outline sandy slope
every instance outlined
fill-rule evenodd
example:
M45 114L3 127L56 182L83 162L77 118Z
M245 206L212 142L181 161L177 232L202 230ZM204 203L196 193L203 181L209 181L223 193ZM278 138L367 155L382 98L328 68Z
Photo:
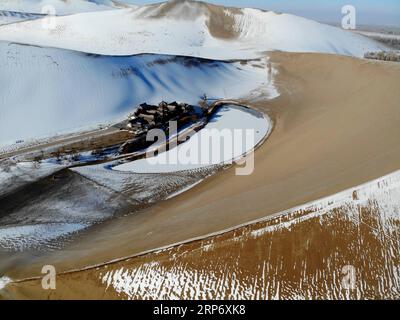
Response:
M397 89L400 81L400 65L374 62L320 54L295 54L277 53L272 55L272 61L278 65L279 74L277 83L282 94L279 98L269 102L261 100L248 101L260 110L268 113L275 121L275 128L267 142L255 154L256 168L252 176L235 176L233 169L213 177L188 192L138 213L103 225L85 236L80 237L79 243L61 252L46 258L46 262L54 262L62 269L73 268L128 255L163 246L224 229L281 211L346 189L399 169L400 165L399 125L400 115L400 94ZM33 265L31 272L37 270Z
M3 293L4 297L55 299L105 299L339 299L398 299L400 295L399 242L400 238L400 216L399 212L400 196L400 170L392 174L314 202L283 212L275 218L259 221L219 235L114 263L78 272L58 275L56 291L40 289L40 279L11 284ZM347 268L354 268L354 287L347 291L343 285ZM6 278L0 278L0 286L10 281ZM83 278L85 285L81 285Z
M45 28L42 20L23 22L0 27L0 40L43 46L49 46L105 55L127 55L143 53L152 53L193 56L214 59L222 59L253 58L261 55L266 51L277 50L293 52L322 52L362 57L365 52L378 50L385 47L366 37L293 15L250 9L227 8L194 1L174 1L153 5L116 10L90 12L53 18L51 28Z

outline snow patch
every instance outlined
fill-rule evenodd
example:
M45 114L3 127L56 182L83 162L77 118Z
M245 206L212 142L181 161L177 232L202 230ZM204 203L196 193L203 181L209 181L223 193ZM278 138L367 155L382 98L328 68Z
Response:
M276 295L268 298L279 299L282 293L281 288L289 291L295 289L292 283L283 282L273 283L276 279L266 278L270 266L268 256L259 266L262 272L258 277L263 283L254 282L254 277L247 279L237 275L235 271L242 273L243 267L230 270L228 278L220 274L216 274L213 268L197 268L185 262L186 252L185 247L180 247L178 251L177 246L162 250L168 252L162 257L156 256L160 251L153 252L154 260L148 263L132 263L125 266L117 266L99 274L99 280L110 290L126 295L128 299L185 299L208 299L216 297L243 300L264 297L271 286L277 286ZM321 223L325 223L323 218L329 218L336 214L334 209L343 208L340 213L357 224L376 229L376 235L383 238L376 241L393 241L393 246L398 247L398 225L400 214L400 170L391 174L339 193L280 213L278 217L287 218L287 222L282 222L275 223L275 218L270 217L248 223L238 230L238 236L223 237L222 244L233 240L243 244L251 237L263 243L261 237L266 234L272 233L281 228L287 228L311 218L321 217ZM386 259L392 263L388 266L388 276L391 282L383 284L384 288L392 288L395 294L399 286L399 280L400 270L395 258L396 252L392 251L392 256ZM369 226L360 215L360 208L366 208L377 209L376 213L379 217L379 223ZM200 249L206 252L213 249L212 238L203 240ZM236 255L233 261L228 260L231 265L239 265L244 256ZM308 295L299 294L295 291L290 296L294 299L306 299ZM173 258L166 262L165 257L171 257L179 251L180 260L172 262ZM319 281L324 275L318 269L312 281ZM256 222L262 222L267 223L273 220L273 226L261 225L257 230ZM330 299L337 299L334 291L330 295ZM306 294L309 289L309 281L306 281ZM370 287L361 287L356 290L366 290ZM300 266L306 271L307 264ZM293 218L293 214L302 216ZM316 210L310 214L305 213ZM339 291L344 292L341 287Z
M2 0L0 3L0 10L15 11L26 13L34 13L39 14L43 13L43 8L50 7L54 8L57 15L63 15L94 11L109 10L117 7L115 5L112 0L75 0L71 1L59 0Z
M0 230L0 247L10 251L23 251L29 249L33 249L45 246L52 249L54 246L53 241L61 237L64 237L86 228L87 224L73 223L50 223L48 224L26 225L19 226L1 227Z
M8 277L4 276L2 277L0 277L0 290L4 289L8 284L12 282L12 279Z
M51 174L62 169L62 166L48 163L22 162L14 163L10 161L0 165L0 196L2 196L13 191L18 188L26 184L34 182Z

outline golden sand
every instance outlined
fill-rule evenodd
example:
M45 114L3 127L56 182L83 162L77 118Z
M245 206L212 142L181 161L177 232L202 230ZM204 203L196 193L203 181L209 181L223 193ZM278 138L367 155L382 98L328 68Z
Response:
M39 279L10 285L7 289L7 296L16 298L67 299L75 298L88 299L303 299L398 299L400 295L400 170L393 174L367 184L288 211L273 219L267 219L226 233L157 252L83 271L58 275L56 290L43 290Z

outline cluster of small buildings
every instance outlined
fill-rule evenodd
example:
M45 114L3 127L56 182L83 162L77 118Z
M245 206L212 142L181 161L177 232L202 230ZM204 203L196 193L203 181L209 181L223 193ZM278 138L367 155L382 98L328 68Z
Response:
M170 103L164 101L156 105L150 105L146 103L140 105L133 114L128 117L128 128L136 132L145 131L155 128L163 128L168 125L169 121L178 121L178 126L197 120L198 116L195 112L193 106L183 103L174 102Z
M152 142L147 141L146 136L148 131L155 128L165 130L165 134L169 134L169 121L176 121L177 129L178 129L187 124L193 123L199 120L202 116L202 112L196 113L194 107L185 103L174 102L170 103L163 101L157 105L150 105L146 103L141 104L128 118L127 128L133 132L135 136L133 139L127 141L120 147L119 152L122 153L130 153L140 150L149 146Z

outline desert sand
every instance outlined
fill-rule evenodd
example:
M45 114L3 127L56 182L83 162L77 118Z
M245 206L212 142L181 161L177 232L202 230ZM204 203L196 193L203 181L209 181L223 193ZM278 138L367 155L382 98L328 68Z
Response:
M67 299L181 299L397 299L400 295L399 270L399 219L397 209L400 203L400 171L391 174L370 182L284 212L278 217L268 219L215 236L92 269L59 275L57 279L56 290L42 290L39 281L26 281L9 286L6 296L16 298Z
M250 176L236 176L234 167L208 179L191 190L172 199L158 203L151 207L130 216L104 223L81 237L64 250L37 260L30 268L15 269L14 279L40 274L42 264L54 264L59 272L87 267L123 257L133 256L148 251L227 230L252 221L274 215L284 210L327 196L372 180L400 169L400 93L398 89L400 82L400 65L324 54L268 53L278 70L276 81L281 96L271 101L266 101L261 97L242 101L250 106L266 113L274 120L274 129L267 141L255 152L255 172ZM81 288L90 286L84 280L91 281L95 278L96 268L88 271L73 273L71 284L60 286L61 293L68 285L68 297L88 297ZM27 288L42 298L43 292L31 288L39 285L39 281L26 281L15 285L11 284L7 292L12 296L21 297ZM287 241L301 241L302 237L319 226L318 224L305 226L297 237L280 241L283 247ZM101 299L106 284L95 281L93 286L97 288L96 297ZM53 294L52 298L63 297L63 293ZM258 247L254 243L249 249ZM148 260L142 257L137 259Z

